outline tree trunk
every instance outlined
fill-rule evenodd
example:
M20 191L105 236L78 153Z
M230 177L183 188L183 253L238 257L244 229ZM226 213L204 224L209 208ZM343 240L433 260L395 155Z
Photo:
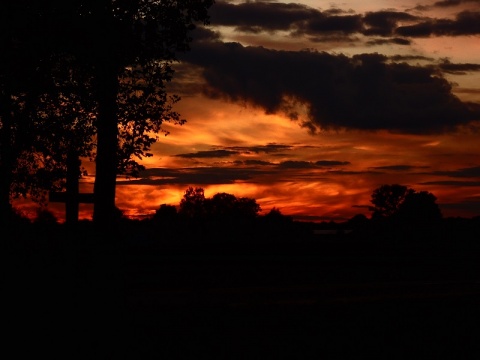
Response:
M69 226L74 226L78 223L79 205L79 186L80 168L81 162L78 155L77 151L73 149L69 149L67 156L67 166L66 189L66 202L65 206L66 210L66 224Z
M10 224L10 218L12 209L10 199L10 191L12 179L13 162L12 145L12 126L13 122L11 110L11 99L10 94L4 92L0 98L0 116L1 120L0 137L0 219L0 223L2 226Z
M109 63L109 61L100 61L96 69L98 97L97 128L97 144L96 171L94 187L94 208L93 219L95 224L101 228L108 229L112 228L114 222L115 206L115 194L117 167L117 148L118 144L117 107L118 80L117 71L113 63Z

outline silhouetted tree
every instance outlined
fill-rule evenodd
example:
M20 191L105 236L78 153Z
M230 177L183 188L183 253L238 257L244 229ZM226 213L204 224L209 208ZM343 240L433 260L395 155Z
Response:
M216 193L211 199L207 199L207 213L214 218L219 219L239 220L242 219L252 219L257 216L261 209L254 199L243 197L238 198L232 194L224 193Z
M177 112L173 111L173 105L181 99L176 95L167 95L165 88L165 81L171 78L165 69L159 69L157 64L147 64L142 66L133 67L127 67L119 77L118 111L118 143L117 170L119 174L136 177L140 171L144 170L144 166L138 163L137 159L153 156L149 151L152 144L158 140L158 134L162 133L166 136L168 132L162 129L162 124L166 122L182 126L185 122Z
M195 188L189 187L185 192L180 204L178 213L182 218L192 220L203 227L209 227L213 225L218 230L222 229L226 226L230 226L234 223L237 224L246 222L249 223L256 219L261 209L256 200L246 197L242 197L238 198L234 195L226 193L217 193L211 198L205 198L204 189L200 187Z
M37 40L41 30L38 26L38 20L30 6L23 1L14 2L8 0L0 3L0 142L0 192L0 221L8 223L8 217L12 214L10 201L11 185L18 156L20 151L21 135L25 133L20 129L28 124L24 119L24 114L29 111L23 105L27 104L25 91L33 80L37 78L35 68L39 63L40 54L35 52L33 40Z
M195 218L203 218L206 214L204 189L200 187L192 188L194 187L188 187L184 193L183 197L181 200L179 210L179 215L190 219Z
M244 218L253 218L257 217L261 210L261 206L257 203L255 199L246 197L239 197L236 205L238 210L237 210L240 216Z
M97 131L97 144L94 215L94 221L100 225L107 225L112 222L113 211L115 204L115 189L118 161L117 155L121 104L118 96L122 85L119 80L127 69L143 69L145 74L156 74L157 86L162 89L163 84L160 80L168 81L172 74L171 63L176 60L175 53L188 50L189 37L187 33L194 28L196 22L207 22L208 18L207 10L212 4L214 0L200 0L152 1L138 0L124 1L102 0L78 0L73 2L73 24L69 28L72 33L73 53L84 62L85 66L91 69L95 80L95 93L98 104L96 125ZM136 119L127 117L122 125L124 130L134 135L139 146L135 151L121 144L124 153L140 155L151 144L151 138L146 135L149 130L144 117L139 124L132 127L127 123Z
M283 214L279 208L273 207L268 213L264 215L264 219L267 224L275 225L286 224L292 223L293 221L292 217Z
M88 155L92 149L92 109L85 111L84 94L88 88L88 81L78 76L79 72L74 70L72 57L58 51L60 42L58 34L62 33L57 27L62 22L56 9L60 2L52 0L26 1L7 1L0 3L1 22L0 88L1 92L0 105L0 167L3 173L8 174L0 179L0 217L4 218L10 206L10 197L27 196L44 204L47 190L58 190L64 187L67 173L78 178L81 174L77 157Z
M400 204L397 215L399 219L405 223L411 224L414 228L437 226L442 218L441 210L436 202L437 198L432 193L425 191L421 191L419 192L409 192L405 197L404 201Z
M237 199L234 195L226 193L216 193L208 202L208 208L209 206L208 212L212 215L216 217L220 217L233 216L236 207Z
M404 239L413 239L418 240L423 236L431 237L430 234L425 234L425 231L430 232L439 230L439 226L442 219L442 215L439 207L436 203L437 198L432 193L425 191L418 192L414 189L395 184L393 185L384 185L374 190L372 194L372 202L375 206L373 210L372 220L384 220L375 224L380 225L380 229L389 233L393 236L400 236Z
M177 217L177 210L175 206L166 204L161 204L159 208L160 209L157 209L152 219L154 222L167 223L167 224L172 221L174 221Z
M407 194L414 192L414 190L402 185L396 184L391 185L383 185L379 187L374 190L371 196L371 202L374 206L369 209L373 212L371 217L375 219L382 218L387 218L397 213L401 204L404 200Z
M2 174L11 174L17 155L11 145L19 124L29 123L12 117L15 104L28 105L31 110L31 101L23 101L18 90L24 84L28 84L27 96L33 96L32 85L39 83L32 74L45 73L43 68L49 61L51 56L61 55L74 58L84 72L91 75L93 87L92 95L97 104L95 115L95 126L97 141L94 218L95 222L107 224L114 220L116 175L118 171L134 174L141 168L135 161L129 161L130 157L151 156L147 152L155 138L147 134L158 131L162 121L183 122L170 108L179 98L165 96L164 83L170 80L173 73L171 66L177 52L188 51L190 39L188 34L195 26L196 22L208 22L207 10L213 4L213 0L178 0L174 1L132 0L128 1L108 0L81 0L63 1L59 0L17 1L6 0L0 3L0 34L2 53L0 60L0 116L2 124L0 136L1 147L0 152ZM6 175L0 184L0 202L3 212L9 212L9 186L11 179Z
M95 154L95 125L94 127L96 105L92 98L92 77L85 73L74 58L59 54L55 59L50 70L52 79L41 98L37 108L37 116L40 120L40 126L43 132L47 132L41 143L40 150L54 172L57 176L56 186L50 186L47 190L66 189L66 220L68 224L75 224L78 220L79 179L87 173L81 166L81 158L88 158L93 159Z
M362 230L366 228L368 226L369 220L364 214L357 214L348 220L346 225L350 228L354 230Z

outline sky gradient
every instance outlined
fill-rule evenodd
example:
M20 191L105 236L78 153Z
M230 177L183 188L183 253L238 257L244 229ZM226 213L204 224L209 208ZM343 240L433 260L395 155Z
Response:
M190 53L181 56L169 90L182 98L175 108L187 121L183 126L164 124L168 136L161 135L152 148L153 157L142 159L146 169L138 179L118 179L116 204L128 215L152 214L163 203L178 205L187 186L203 187L208 198L219 192L255 198L265 213L275 207L299 220L346 220L359 213L369 216L370 194L379 185L396 183L434 193L444 216L474 217L480 214L480 0L418 1L344 1L340 2L309 0L289 3L277 1L217 1L211 9L211 24L194 30ZM83 180L82 191L93 189L94 165L84 161L90 175ZM92 210L85 205L81 207L81 217L90 218ZM58 203L48 206L55 211L63 208Z

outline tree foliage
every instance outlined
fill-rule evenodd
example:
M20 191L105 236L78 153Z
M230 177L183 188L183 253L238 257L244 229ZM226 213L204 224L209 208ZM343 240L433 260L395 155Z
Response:
M442 214L436 200L436 196L427 191L417 191L409 187L397 184L383 185L374 190L371 196L371 201L374 206L369 210L373 211L372 216L373 219L394 219L404 224L409 224L416 227L426 225L432 225L441 220Z
M226 193L217 193L211 198L205 198L204 189L200 187L188 187L180 203L179 215L193 219L200 219L221 220L225 221L245 219L252 219L257 216L261 209L254 198L242 197L237 197L234 195Z
M189 218L199 218L204 217L206 213L205 202L206 201L204 193L204 189L200 187L192 188L194 187L188 187L184 193L183 197L180 202L179 215Z
M7 0L0 3L0 38L2 50L0 57L0 164L2 173L7 174L0 182L0 200L3 214L9 206L12 183L16 186L13 191L21 195L53 185L65 174L65 157L73 148L77 155L93 157L96 163L94 219L107 223L114 220L115 202L115 182L117 173L136 175L142 167L137 160L150 156L149 149L162 131L161 124L166 121L181 124L185 121L171 108L180 98L166 95L165 85L173 76L172 66L177 52L188 51L190 39L189 34L197 22L208 23L207 9L213 4L213 0L37 0Z
M207 211L213 218L220 219L251 219L256 217L261 209L260 208L255 199L244 197L240 197L238 198L234 195L222 192L224 193L216 193L211 199L207 199Z
M379 187L374 190L371 196L371 202L374 206L369 209L373 211L372 218L382 218L389 217L397 213L401 204L404 200L408 193L410 193L414 190L402 185L396 184L390 185L383 185Z
M45 204L47 190L58 190L64 187L67 163L66 158L73 148L77 157L90 155L93 148L92 143L93 130L92 121L93 105L85 101L89 90L89 82L75 67L75 59L56 49L57 29L53 9L55 1L7 1L0 3L0 35L2 51L0 57L0 166L2 174L6 174L0 182L0 201L2 219L10 206L11 198L27 197Z
M149 152L151 145L159 139L158 135L162 133L166 136L169 133L162 129L162 124L166 122L182 126L186 122L172 107L181 99L175 95L168 95L165 89L165 82L171 78L170 69L152 62L142 66L127 67L119 76L118 113L118 173L136 177L144 167L137 161L153 155Z
M425 191L418 192L411 192L407 194L404 200L399 206L398 213L399 218L406 222L409 222L416 225L432 225L438 223L442 218L441 210L436 202L437 198L432 193Z
M147 151L155 140L149 133L158 131L162 121L181 122L178 115L171 111L170 105L179 99L170 98L168 103L164 93L163 83L171 78L173 71L170 64L176 60L176 53L188 50L191 39L188 35L197 22L208 23L208 8L213 4L213 0L149 0L77 0L72 2L73 27L67 27L73 34L74 45L70 50L83 62L85 69L90 69L95 80L96 99L98 103L97 120L97 144L94 216L94 221L100 225L107 225L112 222L112 210L115 205L115 184L118 166L127 173L136 174L142 167L131 156L141 157L150 155ZM132 91L124 93L124 99L118 94L122 92L122 88L129 87ZM143 82L137 82L137 74L141 74ZM139 90L138 85L144 86ZM119 135L122 140L118 143Z

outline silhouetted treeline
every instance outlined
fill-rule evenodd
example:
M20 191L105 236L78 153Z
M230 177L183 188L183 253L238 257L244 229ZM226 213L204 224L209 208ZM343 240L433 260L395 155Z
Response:
M117 223L116 234L110 234L113 242L117 237L132 244L163 242L250 242L347 241L387 244L443 244L480 245L480 217L468 218L443 218L433 195L427 192L420 192L397 185L384 185L372 192L373 215L369 218L363 214L359 214L346 221L313 222L297 221L290 216L285 215L277 208L271 209L268 213L260 214L261 209L255 199L219 192L210 198L205 197L204 189L190 187L186 190L179 206L161 204L153 216L141 220L126 218L118 207L114 215ZM30 229L35 235L40 231L56 231L70 228L65 224L59 224L53 214L44 208L38 212L33 222L16 213L12 222L27 235ZM86 238L95 231L92 222L84 219L74 228L84 232Z

